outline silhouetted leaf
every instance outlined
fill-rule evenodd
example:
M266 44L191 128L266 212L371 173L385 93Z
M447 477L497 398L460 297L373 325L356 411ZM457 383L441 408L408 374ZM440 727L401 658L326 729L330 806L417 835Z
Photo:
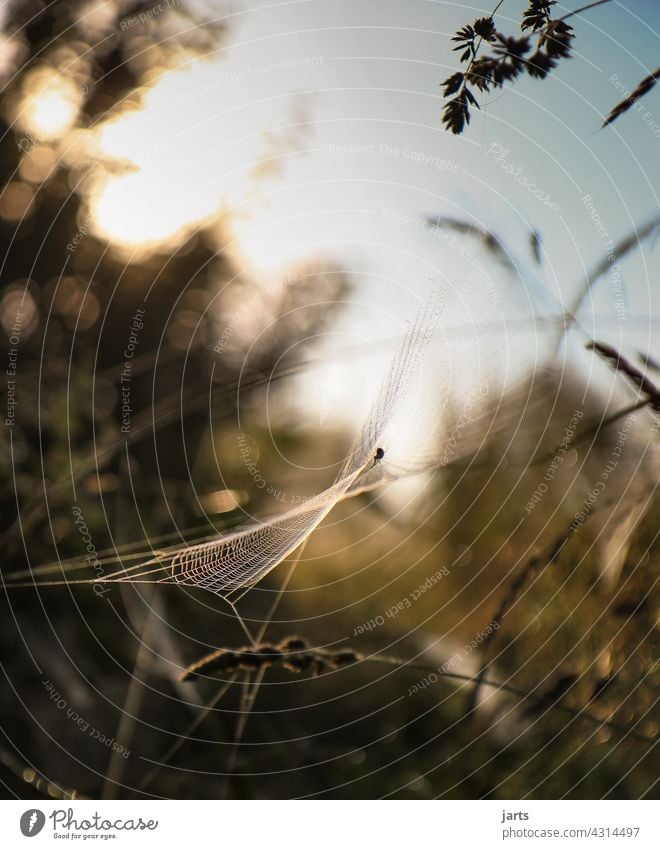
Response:
M505 36L498 32L496 35L497 44L494 49L496 55L508 58L520 58L530 51L530 42L528 37L517 38L512 36Z
M530 0L529 6L523 15L521 27L522 30L530 29L534 32L538 32L546 27L550 21L550 10L552 6L556 5L556 0Z
M477 106L475 107L480 108L480 107L478 102L470 90L465 86L464 92L468 102L472 105Z
M474 20L474 31L476 35L489 42L493 41L496 33L496 29L492 17L485 17Z
M530 43L527 37L519 38L503 36L499 32L496 37L498 42L494 49L495 55L500 58L497 67L494 71L494 78L500 85L503 81L515 79L524 69L524 56L530 49Z
M559 20L550 22L545 33L540 40L539 47L544 49L548 55L554 58L566 58L570 57L570 50L573 37L573 31L572 27L564 22Z
M475 31L472 26L466 25L457 31L451 40L464 43L469 43L474 40L475 36Z
M464 80L464 76L462 72L456 72L447 78L441 85L444 86L444 96L449 96L457 92L461 87Z
M536 51L527 62L526 68L527 72L531 77L543 79L547 76L548 72L554 68L557 64L556 60L549 56L541 50Z
M493 80L494 60L489 57L486 57L475 60L465 76L466 81L474 86L481 91L489 91Z
M455 98L449 101L445 106L443 114L443 122L452 133L457 135L462 133L466 124L469 124L470 120L469 108L466 95L462 93Z
M457 42L457 46L452 49L455 51L464 50L460 57L460 61L463 62L469 59L475 55L475 44L476 34L474 29L469 24L457 31L451 40Z

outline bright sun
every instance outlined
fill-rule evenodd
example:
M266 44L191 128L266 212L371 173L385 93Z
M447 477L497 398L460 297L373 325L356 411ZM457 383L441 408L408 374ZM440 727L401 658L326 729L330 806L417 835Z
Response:
M152 69L149 82L112 116L88 127L76 127L84 95L74 82L54 68L40 68L32 71L15 119L35 139L52 144L75 171L90 215L90 231L122 252L129 261L139 261L143 255L172 250L197 229L212 226L224 250L255 272L277 275L305 251L319 224L300 214L296 198L278 190L298 161L296 131L300 118L295 106L296 94L281 96L279 78L241 77L231 56L212 59L195 59L176 69ZM260 95L265 84L272 84L276 95L263 102Z
M78 115L81 94L70 80L53 70L40 69L30 76L27 95L23 100L18 118L21 124L38 139L48 141L59 139L73 126Z

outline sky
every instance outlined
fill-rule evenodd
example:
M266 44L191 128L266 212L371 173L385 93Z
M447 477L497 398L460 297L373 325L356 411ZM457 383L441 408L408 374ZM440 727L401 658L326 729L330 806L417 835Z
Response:
M215 228L219 245L233 256L243 276L257 287L275 287L304 262L330 263L349 270L355 279L354 305L346 310L326 348L370 344L403 332L433 282L447 278L457 288L473 271L423 224L427 216L452 216L494 231L514 260L519 273L514 285L497 283L516 309L525 304L531 313L562 311L588 269L608 254L608 248L657 213L660 140L660 92L654 91L611 127L598 129L612 106L659 64L660 4L646 0L611 2L576 18L574 56L545 81L525 79L485 97L464 135L453 137L440 125L443 103L440 82L459 65L449 38L460 26L492 10L490 6L429 0L298 0L291 2L206 2L200 5L227 23L227 35L217 51L161 75L142 92L142 109L112 119L93 133L92 154L131 163L130 174L101 169L87 188L92 227L132 259L151 249L168 251L199 225ZM657 251L651 241L642 252L613 266L579 316L591 334L658 355ZM515 34L524 4L505 0L495 21L501 30ZM543 267L535 268L528 249L531 230L541 235ZM345 391L344 381L328 371L323 409L335 407L326 394ZM366 361L350 369L357 386L364 384L374 365ZM472 304L472 318L488 317L489 304Z

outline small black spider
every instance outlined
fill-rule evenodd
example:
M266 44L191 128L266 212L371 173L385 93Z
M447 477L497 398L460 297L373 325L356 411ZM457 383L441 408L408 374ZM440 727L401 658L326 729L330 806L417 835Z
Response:
M381 447L378 447L375 452L372 468L384 458L385 452Z

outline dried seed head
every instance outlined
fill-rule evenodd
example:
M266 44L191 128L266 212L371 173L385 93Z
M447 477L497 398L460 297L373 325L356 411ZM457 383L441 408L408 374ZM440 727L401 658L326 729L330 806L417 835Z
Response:
M279 650L282 652L296 652L304 650L308 648L309 644L304 638L293 636L285 639L279 645Z
M220 649L204 657L192 664L180 674L180 680L185 681L193 679L200 675L212 672L232 672L236 670L240 661L239 655L232 650L224 649Z
M309 671L314 675L319 675L329 670L335 670L356 662L361 659L357 652L347 647L334 652L312 649L304 638L293 636L284 639L278 646L268 643L263 643L254 647L244 647L237 649L219 649L195 662L182 672L181 681L188 681L201 675L213 672L231 673L240 670L252 670L265 669L279 662L283 668L296 673Z
M330 666L333 668L339 668L358 662L360 658L359 654L352 649L348 648L347 649L343 649L334 654L329 660Z

